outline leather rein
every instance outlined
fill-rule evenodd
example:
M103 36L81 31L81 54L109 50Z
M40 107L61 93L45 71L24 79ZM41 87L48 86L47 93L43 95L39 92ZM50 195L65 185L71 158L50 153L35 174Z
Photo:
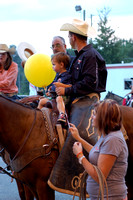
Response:
M13 165L13 168L17 168L14 166L17 165L18 160L19 161L22 161L23 157L27 156L27 153L23 154L22 156L18 157L19 154L23 148L27 141L32 131L35 124L36 118L36 109L35 111L34 119L33 121L29 131L24 140L24 141L15 155L11 161L10 159L10 164L9 164L4 168L0 167L0 173L3 173L1 172L5 173L11 177L17 179L17 178L12 175L5 170L7 168L11 166L11 169ZM29 164L31 162L38 157L43 156L48 156L51 152L52 147L56 144L57 144L58 140L57 138L54 138L51 142L50 144L45 144L41 147L34 150L33 148L33 152L35 152L36 156L37 157L33 157L31 161L25 165L25 166ZM22 170L24 167L21 168L21 169ZM18 181L22 182L21 180ZM28 153L30 153L30 151L29 151ZM2 150L4 150L3 148ZM32 149L31 151L32 152ZM20 160L19 159L20 157Z
M23 143L22 146L21 145L19 149L13 158L11 161L10 159L10 163L12 163L13 159L14 161L15 159L21 151L22 150L30 135L34 126L36 119L36 109L35 111L34 120L33 121L30 129L26 137L25 138Z
M14 159L10 160L10 164L9 164L4 168L0 167L0 173L2 173L2 172L7 174L8 175L13 178L16 178L13 176L5 170L6 168L10 167L11 163L13 162L20 152L24 146L29 137L32 130L34 126L36 119L36 111L35 109L34 121L33 119L32 125L22 145L22 147L21 145L19 149L13 158ZM5 149L4 147L0 152L1 154Z

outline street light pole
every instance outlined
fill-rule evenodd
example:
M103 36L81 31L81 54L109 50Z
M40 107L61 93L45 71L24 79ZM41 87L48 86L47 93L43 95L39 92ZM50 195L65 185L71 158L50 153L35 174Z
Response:
M75 9L77 12L82 10L82 7L80 5L76 5L75 8ZM83 19L85 22L86 15L85 17L86 13L84 9L83 12Z
M84 9L83 12L83 19L85 22L85 16L86 18L85 14L86 14Z
M92 17L95 16L91 14L90 16L91 20L91 27L92 25Z

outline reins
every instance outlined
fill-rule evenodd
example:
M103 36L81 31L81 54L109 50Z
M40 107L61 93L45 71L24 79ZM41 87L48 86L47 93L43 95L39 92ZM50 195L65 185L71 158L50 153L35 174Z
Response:
M28 186L27 184L16 177L14 176L10 173L5 170L5 168L6 168L8 167L2 168L0 165L0 172L1 174L6 174L12 178L17 180L23 184L27 185ZM4 173L2 173L2 172L3 172Z
M36 119L36 109L35 111L34 119L33 121L29 131L25 138L23 143L20 147L16 154L15 155L11 161L10 159L10 164L9 164L4 168L3 169L0 165L0 173L2 173L2 172L6 174L12 178L13 178L19 181L24 184L25 184L24 182L14 176L10 173L5 170L5 169L10 166L15 162L13 161L17 161L17 157L23 148L29 137L33 129ZM40 152L44 155L47 156L51 153L51 150L56 143L58 142L57 137L56 139L55 137L49 145L47 144L43 145L41 148L35 149L37 152L37 153ZM0 151L2 152L4 149L4 148Z
M98 199L104 200L104 186L105 184L106 192L106 199L108 200L108 188L107 183L105 177L102 172L97 166L93 165L93 166L95 169L97 173L99 181L99 192Z
M18 155L24 146L32 130L35 123L36 117L36 111L35 109L35 114L34 119L32 123L32 125L24 141L22 145L17 152L13 158L10 162L11 163L14 159L15 161L15 159ZM4 168L0 167L1 168L0 172L0 174L2 170L3 172L7 167L11 166L9 164ZM4 149L4 148L0 151L2 152Z
M0 167L0 173L2 173L2 172L8 175L12 178L16 178L14 179L18 180L23 183L23 182L12 175L5 170L5 169L9 167L10 165L15 159L21 151L29 137L34 126L36 119L36 109L35 111L34 120L33 121L30 129L26 137L25 138L23 143L22 146L21 145L19 149L13 158L14 159L10 160L10 164L9 164L4 168ZM0 151L1 154L3 152L4 148Z
M10 162L12 162L14 159L15 161L15 159L21 151L29 137L34 126L36 119L36 109L35 111L34 120L33 121L30 129L26 137L25 138L23 143L22 146L21 145L19 149L13 158Z
M96 199L104 200L104 186L105 184L106 192L106 199L108 200L108 188L106 180L102 172L97 166L93 165L93 166L95 169L98 176L99 184L99 191L98 198ZM80 179L77 183L77 185L74 192L73 199L74 200L75 198L76 192L78 188L79 186L80 188L80 192L79 190L80 195L79 196L79 200L86 200L86 181L88 174L86 171L84 171Z

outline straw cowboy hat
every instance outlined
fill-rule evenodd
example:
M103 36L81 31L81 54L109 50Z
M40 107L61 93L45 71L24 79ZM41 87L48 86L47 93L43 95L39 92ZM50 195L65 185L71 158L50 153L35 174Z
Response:
M9 47L5 44L0 44L0 53L10 52L8 53L13 54L14 54L16 50L15 49L14 47L10 48L7 48Z
M19 56L23 62L26 62L28 58L32 55L36 53L36 51L34 47L28 43L24 42L22 42L18 45L17 50L17 52Z
M69 31L75 33L76 33L83 36L90 37L94 36L96 33L96 31L90 26L89 25L86 21L84 21L77 19L73 19L71 23L66 23L61 26L60 31Z

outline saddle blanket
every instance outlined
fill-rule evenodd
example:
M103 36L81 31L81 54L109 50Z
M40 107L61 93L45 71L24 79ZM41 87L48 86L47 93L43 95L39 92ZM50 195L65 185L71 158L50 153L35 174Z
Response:
M73 195L78 182L78 185L76 195L79 196L80 180L80 178L84 170L82 166L82 165L79 164L78 160L74 154L73 155L72 148L73 144L75 141L69 132L68 135L64 145L60 154L54 166L49 179L48 182L49 186L56 191L68 194ZM97 134L95 130L92 126L91 120L91 116L94 108L93 103L96 103L99 99L98 95L93 95L91 96L87 96L80 98L72 104L71 109L70 118L70 122L74 124L78 129L81 136L83 138L93 145L95 144L98 138L97 139ZM85 152L84 150L84 154L87 158L88 156L87 152Z

